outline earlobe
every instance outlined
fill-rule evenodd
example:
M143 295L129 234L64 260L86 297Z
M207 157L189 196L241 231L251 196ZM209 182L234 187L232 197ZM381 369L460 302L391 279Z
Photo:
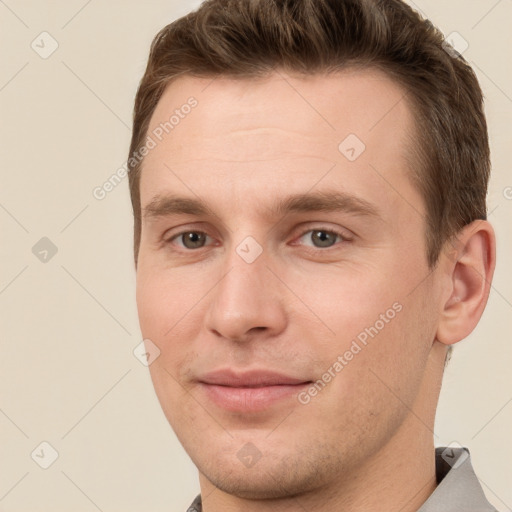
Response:
M437 340L446 345L451 345L465 338L473 331L481 317L486 305L495 268L496 246L494 230L488 221L477 220L463 228L457 236L455 252L449 252L453 257L449 259L445 254L445 266L450 285L450 292L442 307L441 315L436 337Z

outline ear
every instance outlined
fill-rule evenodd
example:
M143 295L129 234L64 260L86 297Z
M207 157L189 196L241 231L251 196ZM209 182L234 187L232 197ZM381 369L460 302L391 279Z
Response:
M495 234L490 222L482 220L477 220L466 226L459 232L455 240L447 243L449 250L442 255L444 260L442 266L445 273L447 285L446 292L441 305L440 320L437 331L437 340L446 345L451 345L465 338L473 331L481 317L488 300L490 289L495 267L496 253Z

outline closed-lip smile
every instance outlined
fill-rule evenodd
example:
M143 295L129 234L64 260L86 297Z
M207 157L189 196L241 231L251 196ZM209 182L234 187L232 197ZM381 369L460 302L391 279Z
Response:
M267 410L276 403L291 398L300 392L302 388L311 384L311 380L293 377L282 373L266 370L235 371L231 369L222 369L203 374L197 380L200 386L209 399L219 407L232 412L259 412Z

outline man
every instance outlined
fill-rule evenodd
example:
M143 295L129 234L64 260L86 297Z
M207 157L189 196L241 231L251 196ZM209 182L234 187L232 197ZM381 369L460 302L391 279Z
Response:
M189 510L208 512L233 511L492 511L471 466L467 448L433 446L433 424L444 368L451 346L472 332L485 308L495 265L495 233L486 218L486 194L490 164L481 90L474 74L462 57L445 45L441 33L399 0L212 0L163 29L153 41L148 65L137 94L129 166L135 225L138 315L148 353L158 355L149 367L156 393L169 423L199 471L201 493Z

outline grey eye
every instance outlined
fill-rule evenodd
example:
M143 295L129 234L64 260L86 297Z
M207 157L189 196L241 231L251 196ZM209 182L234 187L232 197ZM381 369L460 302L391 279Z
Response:
M206 240L207 234L200 232L187 232L180 235L180 237L184 247L188 249L194 249L201 248L204 244Z
M311 239L316 246L324 248L329 247L335 243L339 235L335 233L323 230L312 230L311 233Z

